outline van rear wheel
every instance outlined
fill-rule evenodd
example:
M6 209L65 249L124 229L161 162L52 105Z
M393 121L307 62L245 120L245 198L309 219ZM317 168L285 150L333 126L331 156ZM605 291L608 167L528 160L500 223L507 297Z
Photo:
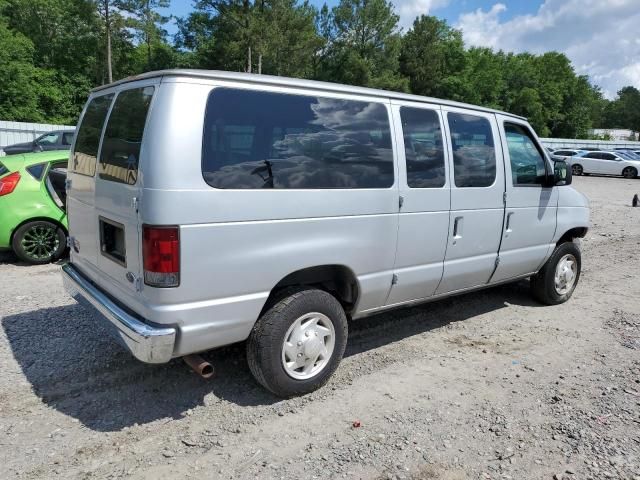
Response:
M345 350L348 333L347 318L341 305L334 296L324 291L315 289L285 292L284 297L271 306L257 321L247 342L247 357L250 370L259 383L276 395L285 398L309 393L324 385L339 365Z
M530 279L531 290L534 297L542 303L549 305L556 305L566 302L572 295L577 285L580 276L581 268L581 253L577 244L573 242L566 242L557 246L551 256L540 271Z

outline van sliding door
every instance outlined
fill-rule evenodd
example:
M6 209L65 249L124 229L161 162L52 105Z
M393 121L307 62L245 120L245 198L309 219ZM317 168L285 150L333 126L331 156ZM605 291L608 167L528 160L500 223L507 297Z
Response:
M406 102L393 102L393 110L399 169L399 187L402 204L400 208L397 251L394 269L395 281L386 303L390 305L432 296L441 280L449 226L450 186L440 106Z
M443 107L448 143L450 163L449 168L453 172L451 186L451 210L447 248L445 257L443 279L435 293L452 292L486 284L489 280L496 267L504 217L504 198L505 186L503 161L496 121L494 114L452 107Z

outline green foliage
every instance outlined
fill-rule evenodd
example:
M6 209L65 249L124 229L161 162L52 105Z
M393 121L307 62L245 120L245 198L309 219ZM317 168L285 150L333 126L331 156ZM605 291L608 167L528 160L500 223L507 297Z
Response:
M219 69L308 78L408 92L488 106L526 116L541 136L586 138L591 127L640 129L640 91L633 87L623 87L614 101L605 100L599 88L589 83L587 77L577 75L567 57L555 51L541 55L508 53L480 47L465 48L461 33L443 20L424 15L416 19L409 31L402 35L392 3L388 0L342 0L332 9L324 5L319 11L305 0L195 0L193 11L185 18L177 19L178 33L171 42L165 27L170 18L161 14L171 0L0 0L0 119L74 124L90 89L107 82L110 62L114 80L146 71L177 67Z

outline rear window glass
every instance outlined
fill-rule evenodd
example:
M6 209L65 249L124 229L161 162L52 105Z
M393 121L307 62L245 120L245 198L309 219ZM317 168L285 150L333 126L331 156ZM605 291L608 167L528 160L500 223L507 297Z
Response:
M135 184L137 180L139 158L143 134L148 111L155 87L144 87L124 91L119 93L116 99L106 127L100 158L100 167L99 176L103 179L120 183Z
M71 145L73 140L73 135L75 135L71 132L66 132L68 133L63 133L62 142L63 145L68 146L66 145Z
M114 94L109 94L98 97L95 97L88 105L80 126L72 159L71 171L84 175L94 176L96 168L96 160L103 126Z
M38 164L27 167L26 169L35 179L40 180L42 179L43 175L46 165L44 164Z
M210 95L206 109L202 167L204 179L212 187L226 189L321 189L344 188L388 188L395 182L390 130L387 109L382 104L348 100L223 88L216 88Z
M451 135L454 165L454 178L456 187L488 187L494 183L496 175L496 163L493 136L490 124L486 118L472 115L449 112L447 116Z

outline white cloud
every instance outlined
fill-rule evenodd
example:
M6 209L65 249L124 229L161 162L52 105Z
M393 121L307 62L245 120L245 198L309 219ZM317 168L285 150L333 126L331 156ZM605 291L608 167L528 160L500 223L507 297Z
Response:
M411 27L416 17L422 15L428 15L432 10L446 6L449 2L449 0L397 0L399 1L393 2L396 8L396 11L400 17L400 26L406 30Z
M600 86L607 97L612 99L622 86L633 85L640 88L640 36L637 29L640 24L640 5L638 0L545 0L535 14L517 16L502 22L500 16L509 7L502 3L497 3L488 11L478 10L460 15L456 27L461 29L468 45L486 46L507 51L542 53L553 50L565 53L570 58L578 74L588 74L592 82Z

